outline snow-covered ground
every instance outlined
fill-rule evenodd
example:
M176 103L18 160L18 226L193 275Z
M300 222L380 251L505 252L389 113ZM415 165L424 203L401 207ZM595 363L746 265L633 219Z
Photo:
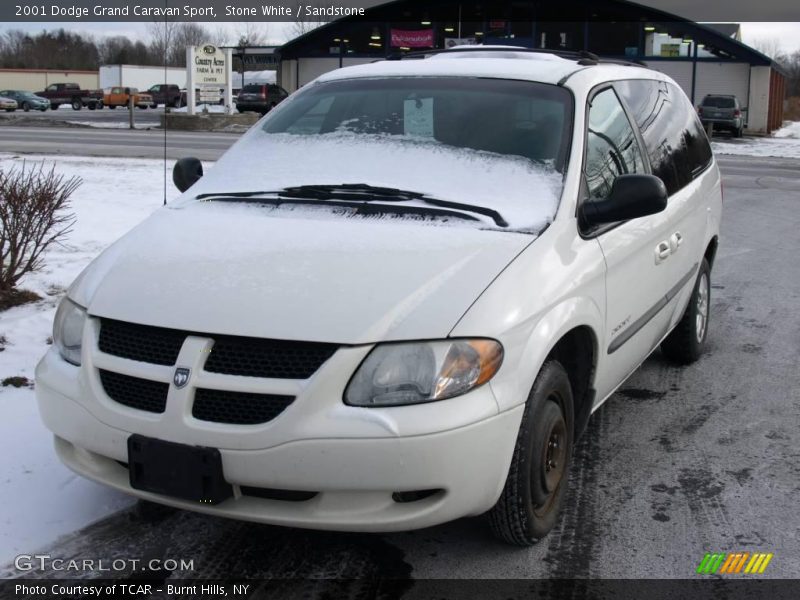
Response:
M84 181L72 197L72 208L77 217L74 229L64 244L49 251L44 270L26 277L21 286L43 296L42 301L0 312L0 335L5 337L5 348L0 354L0 380L13 376L23 376L32 380L36 363L46 350L56 305L66 288L83 268L104 248L163 204L163 162L156 160L29 156L24 158L27 163L55 164L58 172L68 176L79 175ZM131 504L129 497L76 476L57 461L52 445L52 436L40 422L33 389L0 387L0 488L2 511L0 518L0 565L9 562L17 554L41 549L56 538ZM0 153L0 170L22 165L22 157ZM168 199L178 195L169 176L168 181Z
M129 129L129 124L127 121L123 122L93 121L67 121L67 123L86 127L108 129ZM147 129L156 126L156 124L152 123L149 125L134 125L134 129Z
M771 137L749 137L741 139L729 138L731 139L715 138L712 143L712 147L715 154L763 157L800 158L800 122L786 122L782 128L774 132Z

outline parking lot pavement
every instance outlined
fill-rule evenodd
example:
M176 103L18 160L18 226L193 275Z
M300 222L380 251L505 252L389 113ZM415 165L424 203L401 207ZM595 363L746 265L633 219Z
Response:
M159 577L272 578L393 578L505 578L571 577L690 578L706 552L774 552L764 577L796 577L800 569L800 531L796 498L800 488L800 373L797 344L800 337L800 262L796 261L800 238L800 162L727 158L724 164L724 213L721 244L712 275L712 311L708 353L688 369L672 366L657 351L593 416L573 458L566 512L553 532L532 549L511 548L493 540L483 519L474 518L415 532L387 535L324 533L241 523L183 512L169 512L152 521L144 521L127 511L80 531L43 550L60 558L125 558L178 557L195 561L193 570L162 573ZM20 576L9 567L5 576ZM51 571L45 577L65 576Z

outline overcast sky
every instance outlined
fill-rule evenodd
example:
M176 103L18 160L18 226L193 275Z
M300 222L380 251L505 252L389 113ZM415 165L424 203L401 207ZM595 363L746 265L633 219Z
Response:
M80 23L12 23L2 22L0 26L0 31L8 29L22 29L33 32L62 28L78 32L86 32L97 37L112 35L123 35L135 39L148 40L145 23L128 22ZM800 22L783 22L765 23L747 22L742 24L742 36L745 43L758 45L759 41L774 40L784 52L790 53L800 49ZM268 44L281 44L290 38L293 24L284 22L257 23L265 31ZM237 32L242 28L240 23L202 23L213 31L223 28L229 32L232 43L238 37Z

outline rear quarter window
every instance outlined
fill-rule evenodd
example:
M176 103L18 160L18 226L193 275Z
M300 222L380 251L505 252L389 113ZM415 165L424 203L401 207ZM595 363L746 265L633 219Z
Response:
M615 83L616 88L630 109L643 137L653 173L662 179L670 195L682 189L710 164L712 157L710 145L706 134L691 103L681 89L671 83L652 80L628 80Z

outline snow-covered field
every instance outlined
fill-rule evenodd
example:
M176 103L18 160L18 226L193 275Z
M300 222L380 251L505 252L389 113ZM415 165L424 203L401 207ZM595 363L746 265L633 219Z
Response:
M56 305L66 288L83 268L104 248L163 204L163 162L155 160L25 156L26 163L55 164L57 171L67 176L79 175L84 181L72 197L72 208L77 217L74 229L64 245L49 251L44 270L26 277L21 286L42 295L42 301L0 312L0 335L5 337L5 348L0 354L0 380L13 376L23 376L32 380L36 363L46 350ZM0 386L0 408L4 417L0 421L0 496L3 500L0 521L0 564L8 563L16 554L41 549L55 538L99 519L132 503L129 497L78 477L59 463L52 448L52 437L39 420L33 389ZM22 165L22 157L0 153L0 170ZM178 196L169 175L168 199Z
M749 137L741 139L731 139L716 138L712 143L714 154L763 157L800 158L800 122L786 122L782 128L772 133L772 137Z

